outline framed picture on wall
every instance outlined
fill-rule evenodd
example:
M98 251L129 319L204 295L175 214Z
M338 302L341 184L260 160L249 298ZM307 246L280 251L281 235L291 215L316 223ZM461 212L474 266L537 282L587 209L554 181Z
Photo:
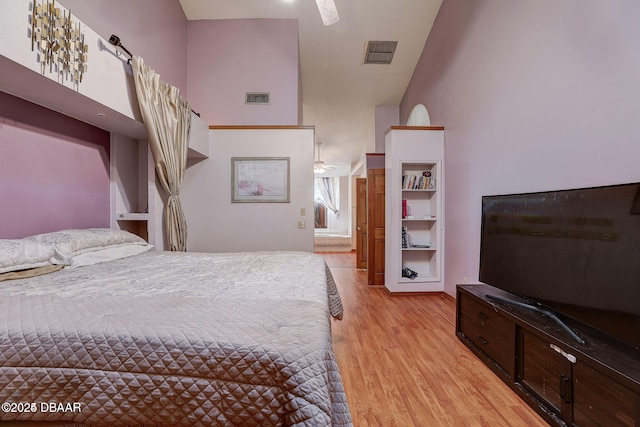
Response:
M267 202L290 203L290 176L289 171L290 157L232 157L232 203L260 203Z

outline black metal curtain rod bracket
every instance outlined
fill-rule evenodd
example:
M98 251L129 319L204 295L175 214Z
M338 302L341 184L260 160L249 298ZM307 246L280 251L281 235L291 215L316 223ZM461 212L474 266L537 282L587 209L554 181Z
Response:
M133 54L127 49L122 44L120 39L117 35L113 34L112 34L109 39L109 43L113 45L122 49L125 53L129 55L130 59L129 57L128 63L133 57Z

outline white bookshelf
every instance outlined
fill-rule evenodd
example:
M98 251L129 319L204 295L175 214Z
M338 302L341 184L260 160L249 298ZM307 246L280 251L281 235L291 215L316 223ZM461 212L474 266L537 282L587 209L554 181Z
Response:
M437 127L404 127L392 127L387 131L385 141L386 196L385 277L385 285L390 292L428 292L444 290L442 270L444 251L443 232L444 228L443 207L444 202L443 181L444 141L444 129ZM406 268L418 274L414 277L408 277L402 272Z

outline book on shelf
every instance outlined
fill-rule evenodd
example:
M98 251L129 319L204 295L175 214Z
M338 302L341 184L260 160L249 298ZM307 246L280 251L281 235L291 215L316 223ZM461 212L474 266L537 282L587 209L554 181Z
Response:
M427 243L425 244L411 244L410 248L431 248L431 243Z
M402 189L409 190L427 189L434 190L436 187L436 180L431 175L431 171L424 171L420 176L413 174L407 174L403 175L402 182Z
M404 199L402 201L402 218L406 218L408 215L407 201L408 200Z
M436 179L432 177L429 180L429 182L426 188L431 190L435 190L436 186Z
M408 227L402 227L402 248L407 248L409 247L408 243L407 228Z

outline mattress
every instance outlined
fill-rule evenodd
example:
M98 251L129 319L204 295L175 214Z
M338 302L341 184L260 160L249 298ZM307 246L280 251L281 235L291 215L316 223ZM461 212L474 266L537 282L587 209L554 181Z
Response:
M220 254L151 252L127 258L79 268L67 268L50 274L0 283L0 420L57 421L100 425L279 426L351 426L349 410L331 343L331 317L342 318L342 305L330 272L319 255L294 252L268 252Z

